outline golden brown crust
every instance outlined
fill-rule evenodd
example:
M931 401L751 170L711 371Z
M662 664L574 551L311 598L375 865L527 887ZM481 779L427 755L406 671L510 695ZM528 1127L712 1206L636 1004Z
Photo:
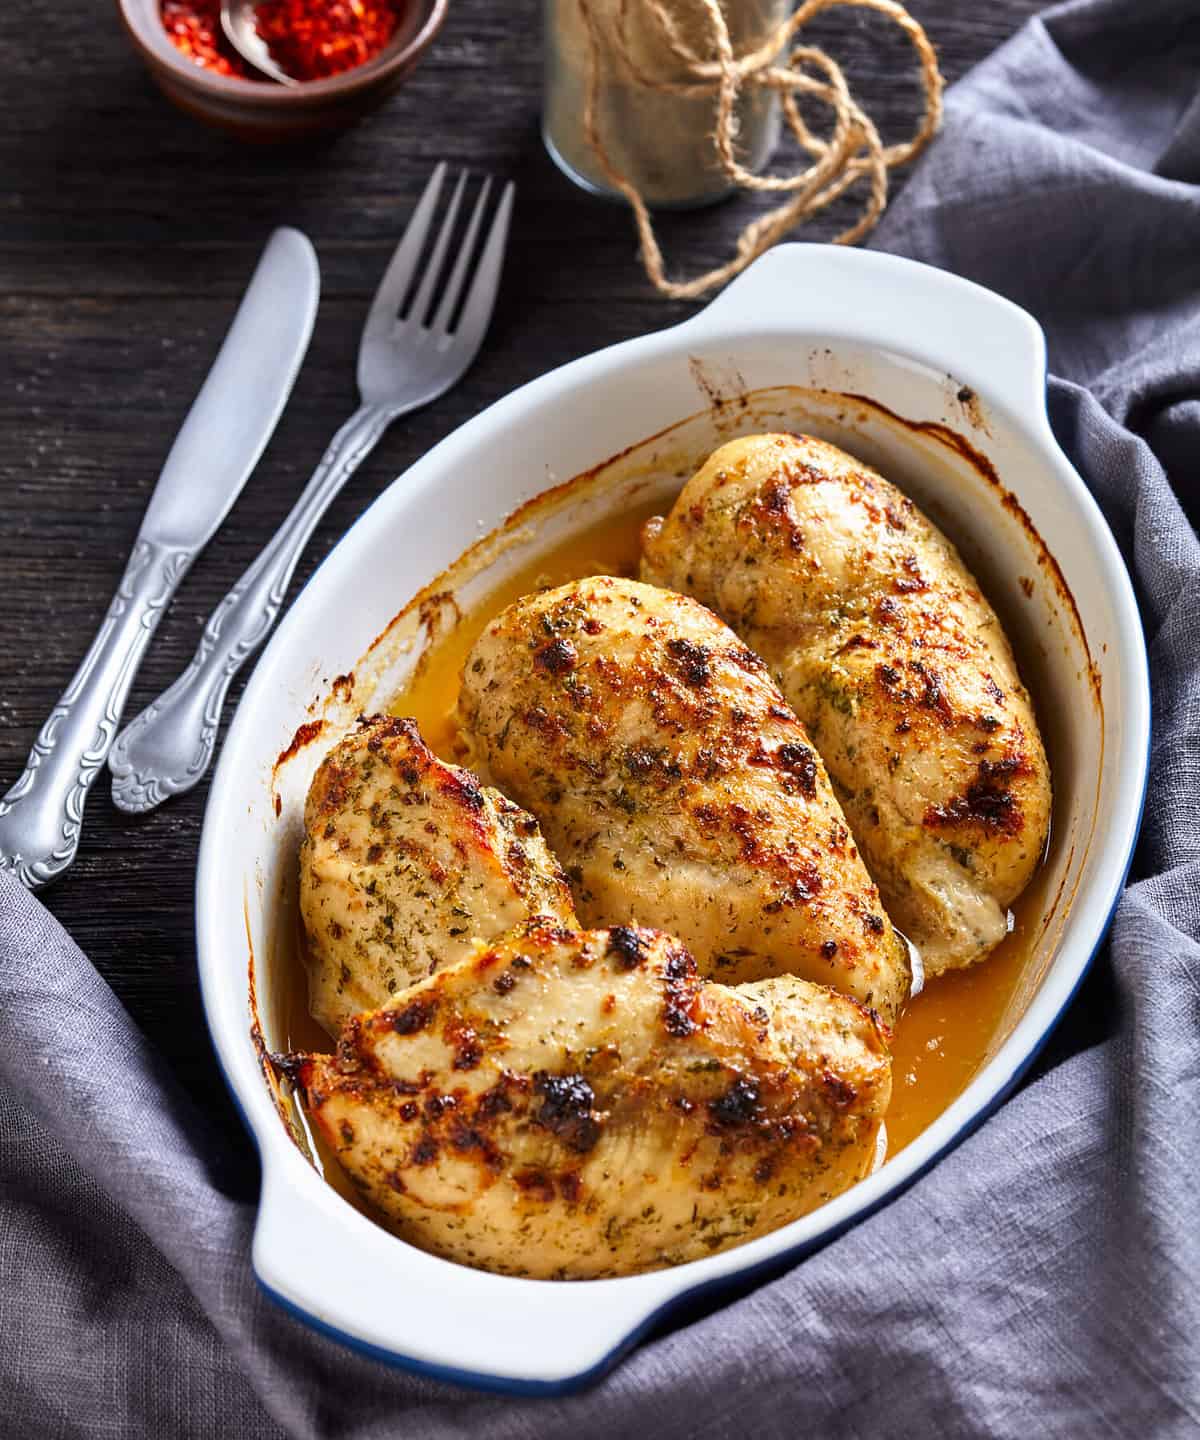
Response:
M642 572L645 579L682 589L718 611L765 659L814 738L893 920L919 945L930 973L979 960L1006 933L1006 908L1027 884L1045 846L1050 810L1050 773L1033 710L999 621L951 544L894 486L841 450L810 437L767 434L721 446L686 486L668 517L647 527Z
M685 596L605 575L517 601L487 627L468 658L460 700L462 722L481 768L537 817L570 878L579 915L587 925L625 921L662 927L683 938L706 974L730 983L789 973L834 986L894 1020L909 987L908 955L894 934L808 737L755 654L709 611Z
M377 715L365 720L330 752L316 772L308 795L301 855L300 902L307 937L312 1014L333 1034L354 1014L382 1006L394 994L536 914L573 924L574 914L565 878L531 817L494 790L482 787L471 772L443 762L426 747L413 721Z
M885 1038L874 1018L846 998L790 978L735 990L702 981L682 944L657 932L628 928L582 933L537 921L416 985L387 1007L348 1024L336 1055L297 1057L290 1066L305 1094L312 1118L356 1184L404 1238L454 1260L504 1273L550 1278L579 1278L629 1274L697 1258L771 1230L809 1211L867 1172L891 1089Z

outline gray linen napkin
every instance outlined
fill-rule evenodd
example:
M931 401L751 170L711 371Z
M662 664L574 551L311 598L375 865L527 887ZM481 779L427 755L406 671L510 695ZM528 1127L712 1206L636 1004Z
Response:
M1200 511L1200 28L1189 0L1079 0L1046 13L954 90L946 132L891 213L877 243L977 278L1032 309L1049 332L1053 424L1104 508L1135 575L1151 652L1155 723L1149 809L1134 873L1094 972L1028 1084L994 1118L903 1197L772 1284L646 1344L590 1393L563 1400L501 1400L397 1373L314 1335L259 1295L246 1261L253 1212L221 1189L221 1149L88 961L39 903L0 876L0 1433L13 1436L292 1436L700 1437L826 1435L1197 1435L1200 1426L1200 898L1200 545L1190 523Z

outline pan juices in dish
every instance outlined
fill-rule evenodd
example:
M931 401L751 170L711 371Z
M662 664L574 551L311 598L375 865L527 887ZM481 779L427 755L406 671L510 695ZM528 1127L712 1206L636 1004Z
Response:
M412 723L380 716L364 722L326 757L312 783L302 854L302 886L314 1001L327 1021L361 999L387 1002L344 1023L335 1056L300 1053L280 1062L302 1092L312 1123L364 1199L406 1239L460 1263L542 1279L626 1275L694 1259L777 1228L845 1189L870 1169L891 1086L885 1031L873 1013L826 989L787 975L733 988L707 982L677 938L640 927L579 930L562 880L533 819L459 768L435 760Z
M1009 931L1009 907L1030 881L1046 846L1052 792L1047 758L1031 704L1000 622L951 543L888 481L840 449L811 437L775 434L736 439L717 449L686 485L668 516L645 525L642 578L693 595L721 615L766 662L820 753L891 918L918 946L928 976L974 964L990 953Z

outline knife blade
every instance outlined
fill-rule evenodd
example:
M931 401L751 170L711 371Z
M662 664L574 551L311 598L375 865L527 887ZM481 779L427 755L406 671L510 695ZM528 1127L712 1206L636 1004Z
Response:
M0 801L0 870L9 870L30 888L41 887L68 869L77 852L87 794L104 764L141 658L163 611L192 561L216 531L245 484L275 428L309 345L319 296L319 271L313 246L300 231L284 227L272 233L214 363L173 444L152 495L120 585L88 653L40 731L21 776Z
M319 295L319 272L315 253L309 239L296 229L282 228L273 232L213 365L173 443L144 516L140 537L166 543L190 544L197 551L204 546L227 515L277 425L310 341Z

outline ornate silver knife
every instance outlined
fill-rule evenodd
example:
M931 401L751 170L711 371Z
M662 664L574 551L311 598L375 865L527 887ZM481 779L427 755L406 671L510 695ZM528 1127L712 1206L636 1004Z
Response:
M301 232L283 227L271 236L214 364L171 449L147 509L127 567L101 627L76 674L39 733L22 774L0 802L0 869L12 870L30 889L45 885L69 867L77 853L87 792L103 767L139 662L165 607L191 563L222 522L258 460L279 419L308 346L319 296L319 271L312 245Z

